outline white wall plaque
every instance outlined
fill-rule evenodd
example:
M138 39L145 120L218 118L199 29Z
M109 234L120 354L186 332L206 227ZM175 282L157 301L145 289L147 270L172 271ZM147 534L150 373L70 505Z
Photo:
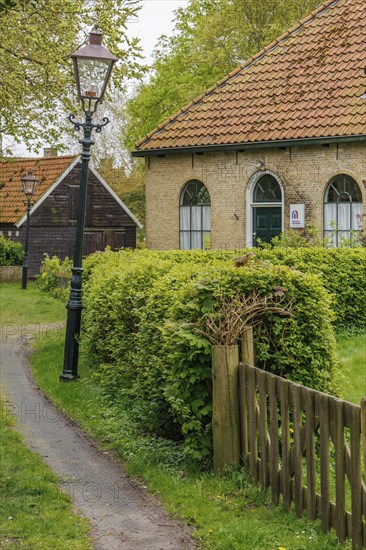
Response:
M304 228L305 226L305 205L303 204L293 204L291 205L290 206L290 228Z

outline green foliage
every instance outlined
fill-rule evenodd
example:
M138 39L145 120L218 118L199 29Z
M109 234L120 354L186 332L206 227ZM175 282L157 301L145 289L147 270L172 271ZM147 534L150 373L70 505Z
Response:
M40 268L40 275L36 277L36 286L40 289L48 293L54 297L62 299L65 299L68 293L67 289L58 287L58 278L63 277L67 277L70 273L71 275L72 261L67 257L63 260L54 255L51 259L46 252Z
M0 235L0 266L21 265L23 260L24 254L23 246L21 244L6 238Z
M362 247L356 248L348 248L326 249L322 247L287 248L279 247L271 250L255 250L256 257L277 264L286 265L297 269L305 273L312 273L318 275L321 279L325 288L331 293L333 301L332 307L336 315L335 324L337 331L344 330L364 330L366 326L366 310L365 306L366 300L366 249Z
M318 0L267 0L263 3L256 0L190 0L187 7L179 8L176 13L174 34L169 38L162 36L156 49L149 81L141 84L135 97L127 103L127 112L129 121L125 143L130 148L148 132L177 111L185 106L264 46L318 6Z
M262 297L272 296L276 288L280 287L288 303L292 303L292 316L285 317L273 311L264 312L261 322L255 328L258 364L262 368L323 391L336 393L335 341L332 326L333 315L329 295L316 275L304 274L291 268L254 261L246 266L237 268L228 253L175 252L121 251L95 254L86 260L86 276L83 324L83 345L101 387L108 397L116 402L123 397L129 397L136 419L143 430L173 438L184 438L185 450L191 457L203 461L211 456L211 345L204 333L206 315L215 314L221 297L248 296L253 290Z
M37 149L47 142L57 144L64 129L69 127L65 124L65 111L74 110L73 99L76 95L69 91L75 87L70 60L70 54L81 45L85 43L93 22L98 22L104 33L104 43L121 61L114 71L112 78L115 87L121 89L124 78L137 77L141 71L138 63L139 51L138 40L127 36L127 20L137 15L139 8L139 1L109 0L94 1L82 0L49 0L41 2L18 0L5 3L6 10L0 10L0 72L2 76L0 83L0 134L7 134Z

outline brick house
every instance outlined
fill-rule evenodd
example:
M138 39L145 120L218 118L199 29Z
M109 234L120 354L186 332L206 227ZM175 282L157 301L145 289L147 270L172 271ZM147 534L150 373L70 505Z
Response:
M57 156L54 149L45 150L45 157L39 158L10 159L0 164L0 234L19 242L24 242L26 219L26 209L21 179L31 169L38 181L30 216L29 275L33 276L38 273L44 252L62 258L73 257L76 231L77 204L80 178L81 162L78 156ZM84 255L89 254L98 250L104 250L108 245L114 250L124 247L134 248L136 244L136 228L142 226L139 222L92 166L89 171L86 216L84 239Z
M329 0L305 19L229 74L208 91L143 138L132 155L145 158L146 210L147 247L156 249L197 248L232 248L255 244L257 238L267 241L284 230L291 228L304 234L313 225L320 235L331 237L335 246L361 228L366 202L366 45L365 0Z

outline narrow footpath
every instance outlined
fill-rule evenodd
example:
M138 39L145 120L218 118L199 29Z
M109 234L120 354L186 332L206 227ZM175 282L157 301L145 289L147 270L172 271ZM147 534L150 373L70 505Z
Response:
M30 374L26 360L27 347L25 343L16 338L7 337L1 342L0 379L4 399L8 401L7 408L16 415L17 423L17 430L23 435L25 442L32 451L39 453L59 477L62 489L71 495L76 509L92 521L92 533L95 550L176 550L191 549L195 547L187 530L169 516L163 508L153 497L149 496L126 476L120 464L107 453L100 452L89 438L55 408L42 394L37 388Z

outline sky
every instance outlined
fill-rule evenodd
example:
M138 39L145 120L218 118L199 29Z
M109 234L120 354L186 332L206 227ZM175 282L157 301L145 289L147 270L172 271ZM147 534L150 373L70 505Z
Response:
M171 35L174 25L174 11L180 7L187 6L188 0L144 0L137 20L132 20L129 24L129 32L131 36L136 36L140 39L146 64L152 62L152 53L159 37L163 34ZM29 153L23 145L13 145L13 154L19 156L38 156L33 153ZM51 144L45 144L46 147Z
M131 34L139 37L143 48L146 62L151 61L151 55L158 38L163 34L170 35L173 29L173 25L174 11L179 7L183 7L188 4L188 0L145 0L139 14L138 20L130 23L129 28Z

